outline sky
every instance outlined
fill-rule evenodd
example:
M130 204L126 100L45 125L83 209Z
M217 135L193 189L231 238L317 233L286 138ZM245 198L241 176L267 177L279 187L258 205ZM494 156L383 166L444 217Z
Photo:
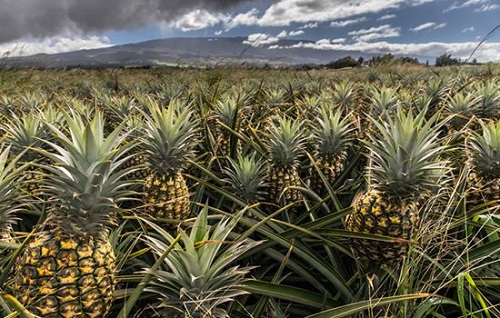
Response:
M494 31L500 24L500 0L330 0L141 0L0 0L0 56L29 55L39 53L56 53L76 50L97 48L162 38L181 37L243 37L242 41L248 45L265 47L271 50L287 50L284 39L292 39L301 41L293 47L306 47L321 50L341 50L361 52L369 55L392 54L406 56L438 56L446 53L461 59L474 58L480 61L500 61L500 27Z

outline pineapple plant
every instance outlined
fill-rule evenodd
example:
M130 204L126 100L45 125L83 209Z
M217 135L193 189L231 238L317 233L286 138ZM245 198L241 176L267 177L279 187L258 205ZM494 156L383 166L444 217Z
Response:
M419 223L419 209L422 203L435 189L446 167L446 162L440 157L444 147L438 143L438 130L440 126L436 124L437 116L431 117L428 121L424 118L425 113L421 112L416 117L410 112L399 109L393 118L388 117L382 122L374 118L370 118L378 134L369 136L371 140L367 143L369 162L367 173L369 189L354 199L352 206L353 211L346 217L346 228L353 232L375 234L393 238L391 242L357 238L352 240L354 250L360 258L380 263L397 263L402 260L408 250L409 242L414 235Z
M229 96L223 96L217 103L213 111L213 116L215 131L215 140L216 154L225 157L231 157L233 154L241 152L242 146L241 141L235 133L239 132L242 119L242 103L237 96L227 95Z
M470 170L467 180L467 189L469 189L467 196L467 204L472 207L496 200L500 200L500 120L484 121L479 121L482 128L480 132L473 131L467 143L468 147L468 157L471 159L467 162Z
M159 300L155 310L163 317L229 317L225 305L234 301L236 297L247 293L240 286L249 279L245 276L250 273L252 267L242 267L232 264L246 252L257 246L260 242L247 239L236 241L229 240L229 235L238 222L238 214L234 219L224 217L214 225L208 224L207 211L206 207L199 214L189 230L180 229L180 244L175 244L173 249L163 260L161 268L147 271L153 277L145 291L152 292ZM154 224L149 223L156 231L147 238L148 246L160 257L164 257L165 252L175 239L170 234Z
M265 182L266 166L264 161L256 158L255 153L248 155L238 155L236 159L228 158L228 167L224 167L224 170L226 177L224 181L227 185L229 191L245 205L251 205L263 202L265 199L265 190L266 184ZM244 207L235 203L230 208L230 212L235 213L240 208ZM251 209L250 209L245 212L244 216L250 218L255 218ZM242 232L243 230L242 226L236 226L236 232Z
M197 123L193 118L192 110L178 99L171 99L167 108L160 107L158 103L150 98L147 106L150 116L145 115L145 132L141 139L141 146L144 150L148 174L142 190L142 202L145 209L150 216L157 218L163 218L181 220L187 219L190 215L190 193L183 172L188 160L192 159L197 141Z
M104 317L111 307L116 281L116 268L114 252L108 236L121 202L125 200L130 193L127 189L128 183L121 180L130 170L121 170L121 165L125 161L129 145L122 144L126 136L119 127L108 135L104 135L104 119L100 113L96 112L94 118L85 122L81 116L64 112L64 116L68 125L67 132L52 125L48 126L55 137L55 142L45 141L50 150L38 149L40 153L55 163L47 168L48 172L44 184L45 193L50 197L47 215L43 222L18 257L13 269L11 286L13 294L32 314L45 317Z
M301 187L301 182L298 169L300 161L299 160L301 153L304 149L306 139L303 135L303 122L299 121L295 121L285 117L277 116L274 121L269 121L269 136L267 140L266 139L269 157L267 168L266 181L268 185L268 191L267 195L270 202L280 207L293 203L297 205L303 200L303 195L299 187Z
M350 134L353 128L348 116L343 118L342 109L333 109L323 106L320 115L313 126L313 132L315 147L313 153L313 157L315 161L311 173L311 189L320 194L326 193L325 185L325 181L331 186L339 176L343 172L347 155L347 150L351 141Z
M10 147L3 144L0 147L0 270L3 270L3 263L2 256L4 256L4 250L13 240L11 236L12 225L17 221L15 214L22 208L21 199L20 201L21 193L16 189L18 188L17 184L22 180L22 173L26 166L27 165L18 165L22 153L15 157L10 156Z
M17 115L16 113L12 113L8 121L2 124L1 130L4 132L4 138L7 143L11 145L11 156L14 157L22 153L19 164L27 163L28 167L23 171L24 177L24 181L21 186L20 190L31 195L33 197L39 197L42 192L41 185L43 181L44 172L42 167L49 164L48 160L33 149L45 146L42 140L47 140L48 136L47 130L40 115L34 111L23 115Z

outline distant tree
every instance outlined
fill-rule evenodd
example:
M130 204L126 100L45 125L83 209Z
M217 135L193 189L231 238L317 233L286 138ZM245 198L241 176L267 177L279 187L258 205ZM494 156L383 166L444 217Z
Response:
M435 65L436 66L440 67L441 66L447 66L456 65L460 64L459 60L456 59L451 57L451 54L447 54L445 53L436 58Z
M359 60L357 60L350 56L347 56L331 62L327 64L327 66L328 68L337 69L348 67L356 67L360 65Z

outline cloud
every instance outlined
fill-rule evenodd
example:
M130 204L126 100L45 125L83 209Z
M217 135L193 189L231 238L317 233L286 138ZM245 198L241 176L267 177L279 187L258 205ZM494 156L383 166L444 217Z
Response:
M348 32L348 36L349 35L353 36L353 39L357 41L366 42L382 38L399 37L400 35L400 28L396 27L396 28L388 24L387 24L376 27L373 27L369 29L362 29L355 31Z
M257 47L270 44L275 43L279 41L279 37L274 37L264 33L256 33L248 35L247 40L243 41L243 44L247 44L252 46Z
M244 13L240 13L233 17L229 17L227 22L225 26L227 31L228 30L239 26L248 26L257 24L258 20L257 16L259 12L259 10L255 8L252 9Z
M479 8L478 8L473 11L479 12L483 12L496 10L500 8L500 5L496 4L484 4Z
M397 17L396 14L387 14L389 15L385 15L379 18L378 20L381 21L395 18Z
M87 0L83 1L73 0L0 0L0 44L24 38L43 38L66 34L70 33L74 35L93 34L113 29L129 29L155 23L175 23L191 11L204 9L210 12L221 12L249 0L145 0L141 1L131 0Z
M308 29L317 28L318 26L318 22L311 22L313 23L308 23L300 27L299 29Z
M420 5L427 2L436 0L387 0L383 1L377 0L350 0L346 1L342 0L277 0L268 8L258 22L259 26L286 26L293 22L302 23L330 21L371 13L377 13L385 10L398 8L404 5Z
M354 24L355 24L369 20L365 17L360 17L360 18L348 20L338 21L332 21L330 24L331 27L339 27L339 28Z
M290 31L289 33L289 36L297 36L301 35L305 33L303 30L298 30L294 31Z
M281 31L278 35L275 36L278 38L284 38L288 36L288 32L285 30Z
M472 32L476 29L472 26L470 27L469 27L462 29L462 31L460 32L465 33Z
M428 23L424 23L416 27L412 28L409 29L414 32L418 32L424 30L430 29L434 30L439 29L446 27L447 23L436 24L435 22L426 22Z
M66 36L60 37L48 37L37 41L31 40L16 42L11 42L0 44L0 56L27 56L41 53L50 54L68 52L77 50L102 48L111 46L109 39L107 37L99 36L86 36L82 37Z
M226 17L222 14L213 14L203 9L199 9L190 12L179 18L173 25L174 27L183 31L190 31L202 29L215 25L222 21Z
M356 42L351 44L335 43L327 39L323 39L314 43L306 42L301 42L295 45L289 46L281 46L275 45L274 49L301 48L305 48L323 50L336 50L358 52L373 55L377 55L390 53L395 55L406 56L412 56L424 59L433 59L445 53L450 54L456 58L467 59L477 46L477 42L451 43L440 42L418 43L390 43L385 41L373 42ZM493 43L491 42L482 44L472 57L481 62L495 61L499 63L500 49L500 42Z
M455 10L464 8L475 5L487 2L487 0L468 0L460 4L458 3L460 2L455 2L449 7L444 10L443 11L443 12L447 12Z

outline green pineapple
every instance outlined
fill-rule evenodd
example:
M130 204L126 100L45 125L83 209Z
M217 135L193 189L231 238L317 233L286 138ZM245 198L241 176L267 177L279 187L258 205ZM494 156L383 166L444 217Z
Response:
M87 123L79 115L64 113L68 125L67 130L69 135L55 126L49 126L56 139L56 143L46 142L51 151L37 150L56 164L46 167L49 172L46 177L45 186L46 194L51 197L47 216L39 230L28 243L16 261L12 281L12 291L19 301L34 314L44 317L104 317L111 307L116 282L116 268L114 252L107 236L120 202L126 199L129 194L127 183L121 180L129 171L120 169L129 146L121 146L126 135L121 133L121 126L105 137L103 116L97 112L92 120Z
M492 201L500 199L500 119L493 121L479 121L483 132L473 132L468 144L469 156L470 160L468 162L470 170L467 182L469 191L467 197L467 204L472 207Z
M27 163L28 167L23 171L24 181L21 186L21 191L31 194L32 197L39 197L42 192L41 185L43 182L44 170L40 167L48 165L49 161L33 149L45 146L42 140L47 140L48 136L47 131L39 113L34 112L22 115L11 114L8 121L2 124L2 129L5 133L4 137L6 142L12 146L11 153L12 158L22 153L19 164Z
M207 209L203 209L190 229L189 233L180 228L180 244L175 244L173 249L164 259L160 269L147 271L153 276L150 285L146 290L157 296L158 300L155 310L163 317L229 317L226 308L227 303L234 301L236 297L248 293L241 289L240 285L249 279L245 277L251 271L252 267L241 267L233 263L245 253L260 243L248 239L236 241L230 241L229 235L238 222L238 215L233 219L225 218L220 220L213 226L208 223ZM149 224L156 230L156 235L148 237L148 246L160 257L175 239L168 233L154 224Z
M348 117L343 117L342 109L333 109L326 107L321 107L321 114L316 120L313 130L315 145L313 156L315 163L311 173L311 189L320 194L326 193L325 184L322 177L322 174L328 184L332 185L340 175L344 169L347 153L347 149L351 141L350 134L352 130L351 123Z
M276 116L276 122L270 120L269 127L269 137L266 141L270 158L268 163L266 180L268 184L268 197L270 202L282 207L291 203L299 204L303 198L302 192L298 187L302 186L298 170L300 156L305 144L305 139L303 136L303 122L299 121L294 121L284 117Z
M224 96L218 101L213 111L215 123L215 140L216 154L225 157L230 157L234 154L241 152L242 146L241 141L234 132L239 132L242 119L242 104L238 97L229 95L230 96Z
M362 239L353 239L353 248L360 258L382 263L398 263L405 255L409 246L408 241L412 239L419 222L419 209L422 202L438 183L439 179L444 171L446 164L440 157L443 148L437 141L439 125L435 125L437 116L432 117L429 121L425 120L423 111L416 118L409 112L398 110L393 119L388 117L385 122L378 122L375 118L370 119L379 132L375 136L371 135L368 144L369 153L368 180L368 190L354 200L352 213L346 218L346 226L349 231L389 236L395 239L391 242Z
M197 122L193 120L192 110L177 99L171 99L167 108L162 108L154 100L150 99L147 105L150 116L145 116L146 124L141 146L146 157L147 168L149 172L143 188L142 202L151 217L183 220L190 216L190 193L183 172L188 160L193 156L197 133Z

